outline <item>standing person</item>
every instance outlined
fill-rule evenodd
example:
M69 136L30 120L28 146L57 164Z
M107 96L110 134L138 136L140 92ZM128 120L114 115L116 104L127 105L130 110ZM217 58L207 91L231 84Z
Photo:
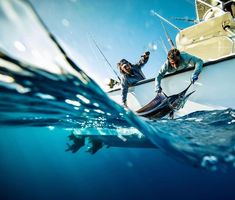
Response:
M122 102L125 107L129 107L127 105L127 99L128 87L136 83L141 80L144 80L145 78L145 77L141 69L147 62L149 58L150 52L148 51L141 56L141 58L138 63L134 64L132 64L123 58L117 65L119 69L122 76L121 79L121 86L122 92L121 90L122 98Z
M203 61L201 59L184 52L179 53L181 52L179 50L174 48L175 49L172 49L168 52L167 61L164 63L159 71L158 75L155 80L155 88L157 93L161 93L162 90L161 85L161 81L164 76L167 72L169 73L173 73L180 70L187 68L189 66L194 66L195 68L191 78L192 83L193 83L197 80L199 75L202 70L203 65Z

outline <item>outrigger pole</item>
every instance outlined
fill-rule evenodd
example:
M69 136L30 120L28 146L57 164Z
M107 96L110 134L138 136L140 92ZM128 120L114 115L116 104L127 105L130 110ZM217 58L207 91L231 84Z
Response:
M175 46L167 31L166 30L166 29L163 23L162 22L161 20L161 24L163 28L168 41L172 49L176 47Z
M170 43L171 49L176 48L166 29L163 23L162 24L162 20L169 24L179 31L182 30L167 20L157 13L155 11L151 10L151 14L154 16L156 16L160 18L160 21L162 26L164 30L164 32L167 38L169 45Z
M160 36L161 43L166 54L167 55L168 54L168 50L162 38Z
M181 31L181 29L177 27L177 26L173 24L169 21L163 17L153 10L151 10L150 13L154 16L156 16L170 25L179 31Z
M112 70L119 80L121 83L121 80L119 76L112 66L108 60L99 47L94 38L90 35L90 36L96 47L100 53L104 58L106 62L107 62L109 66Z

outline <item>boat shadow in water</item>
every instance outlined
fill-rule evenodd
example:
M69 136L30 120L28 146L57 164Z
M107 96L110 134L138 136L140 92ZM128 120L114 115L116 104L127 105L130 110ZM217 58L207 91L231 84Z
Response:
M117 135L94 135L90 134L84 135L78 135L74 130L68 137L71 143L67 143L68 148L64 150L66 151L70 151L73 153L75 153L84 147L88 153L92 154L93 155L103 147L109 148L109 147L130 148L155 148L153 149L159 148L151 142L148 138L141 134Z

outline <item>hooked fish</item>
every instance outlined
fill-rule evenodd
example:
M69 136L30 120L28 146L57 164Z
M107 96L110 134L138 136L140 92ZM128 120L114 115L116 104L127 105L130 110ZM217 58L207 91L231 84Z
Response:
M146 105L140 109L136 111L137 115L151 119L159 119L169 114L171 118L172 116L173 118L174 111L178 110L184 107L185 104L190 95L194 93L196 91L191 92L188 94L186 94L192 83L190 83L190 84L186 89L179 93L174 95L168 96L166 94L160 93L151 101Z

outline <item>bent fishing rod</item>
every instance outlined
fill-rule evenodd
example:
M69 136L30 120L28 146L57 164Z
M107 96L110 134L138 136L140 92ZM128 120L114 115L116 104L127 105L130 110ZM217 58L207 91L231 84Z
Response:
M90 36L96 47L105 60L108 64L109 66L117 77L120 82L121 82L121 80L119 76L110 63L104 54L99 47L97 43L94 38L90 35Z

